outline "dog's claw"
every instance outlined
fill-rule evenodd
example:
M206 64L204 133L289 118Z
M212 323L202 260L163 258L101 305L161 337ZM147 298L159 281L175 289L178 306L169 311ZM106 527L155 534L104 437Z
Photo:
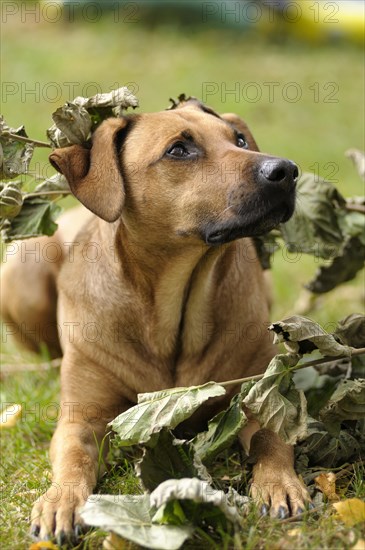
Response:
M315 505L311 502L308 503L308 508L309 510L313 510L315 507Z
M283 506L279 506L277 513L277 518L281 519L285 519L285 518L289 517L289 513L288 509Z
M30 533L31 537L38 538L38 537L40 530L40 526L38 525L33 525L31 528Z
M66 534L62 529L58 534L56 538L58 547L59 546L63 546L64 545L68 542L68 538Z
M260 514L263 516L267 516L269 512L269 508L268 505L264 504L263 504L260 509Z
M304 509L300 507L299 506L296 512L296 515L302 515L304 513Z
M74 534L77 541L84 533L84 530L83 526L79 523L77 525L76 523L74 530Z

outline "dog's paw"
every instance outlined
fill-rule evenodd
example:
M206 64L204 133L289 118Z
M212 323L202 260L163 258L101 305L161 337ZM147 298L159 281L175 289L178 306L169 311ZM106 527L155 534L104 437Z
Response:
M292 468L271 470L261 463L257 463L254 467L253 472L253 479L251 487L251 495L258 506L262 515L268 515L281 519L302 514L306 508L312 507L311 500L307 490Z
M78 489L74 487L67 487L62 491L59 485L53 483L50 489L36 500L33 506L31 517L31 536L38 540L56 540L59 546L76 543L85 529L85 525L80 516L80 511L86 500L89 495L87 491Z

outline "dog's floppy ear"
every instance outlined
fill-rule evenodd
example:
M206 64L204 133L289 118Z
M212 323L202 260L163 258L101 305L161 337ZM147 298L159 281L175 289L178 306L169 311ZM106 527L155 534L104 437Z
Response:
M124 186L118 153L119 136L122 130L126 128L129 120L122 118L112 118L103 122L97 129L93 135L91 149L76 145L54 150L49 159L53 166L66 177L72 192L81 203L98 216L108 222L113 222L120 216L124 202Z
M227 114L220 115L222 119L226 121L238 131L244 135L250 149L255 151L259 151L258 146L249 129L246 123L237 115L233 113L225 113Z

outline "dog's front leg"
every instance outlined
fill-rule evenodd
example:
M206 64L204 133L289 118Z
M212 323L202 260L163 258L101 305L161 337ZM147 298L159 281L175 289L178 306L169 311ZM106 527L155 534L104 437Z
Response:
M239 436L242 445L254 463L251 493L255 501L260 507L261 512L266 515L270 511L270 516L282 519L291 515L301 514L310 502L310 498L306 489L299 479L294 469L294 448L286 443L275 433L267 429L261 429L258 423L253 420L249 420L248 424L243 428Z
M119 382L109 373L105 373L100 367L88 363L85 367L85 359L70 364L63 361L61 383L62 387L61 416L51 444L52 480L51 486L33 505L31 533L43 540L56 536L61 543L74 535L78 536L82 523L79 516L79 510L93 490L96 484L99 466L98 462L100 445L105 435L107 423L128 407L118 391Z
M51 487L35 502L32 512L32 533L43 541L55 535L61 539L68 538L72 535L75 528L75 535L82 525L79 516L79 510L93 490L97 480L98 458L98 446L105 432L106 422L89 423L84 420L81 415L74 412L74 421L61 420L52 439L51 448L51 457L53 474ZM61 412L66 415L68 411L63 407Z

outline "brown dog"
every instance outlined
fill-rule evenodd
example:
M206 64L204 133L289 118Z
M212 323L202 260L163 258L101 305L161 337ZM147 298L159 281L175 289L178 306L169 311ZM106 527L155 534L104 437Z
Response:
M35 349L39 344L34 333L26 334L24 327L37 325L41 336L56 352L59 345L53 329L58 326L63 354L61 374L61 393L62 414L51 444L53 480L51 489L35 503L32 516L33 533L42 537L54 533L62 538L79 526L78 510L97 483L97 442L103 438L107 422L137 402L137 394L177 386L197 385L211 380L222 381L262 373L275 352L267 333L268 303L263 274L250 237L264 233L290 217L294 209L297 167L290 161L261 154L245 123L233 113L221 116L191 98L169 111L106 120L94 133L91 149L76 145L54 151L50 157L51 162L67 179L74 194L94 215L71 211L66 214L55 237L38 239L42 251L50 242L61 251L56 261L47 261L43 253L37 263L32 255L24 264L19 256L5 266L2 289L9 296L2 300L4 319L18 324L21 340ZM256 462L254 469L254 494L279 517L300 512L308 498L293 469L293 451L274 434L251 421L244 429L240 438L247 451L250 447ZM227 395L202 408L193 418L195 428L225 405L239 388L235 386ZM57 320L56 315L56 287L58 292ZM23 291L24 286L33 290L30 294Z

